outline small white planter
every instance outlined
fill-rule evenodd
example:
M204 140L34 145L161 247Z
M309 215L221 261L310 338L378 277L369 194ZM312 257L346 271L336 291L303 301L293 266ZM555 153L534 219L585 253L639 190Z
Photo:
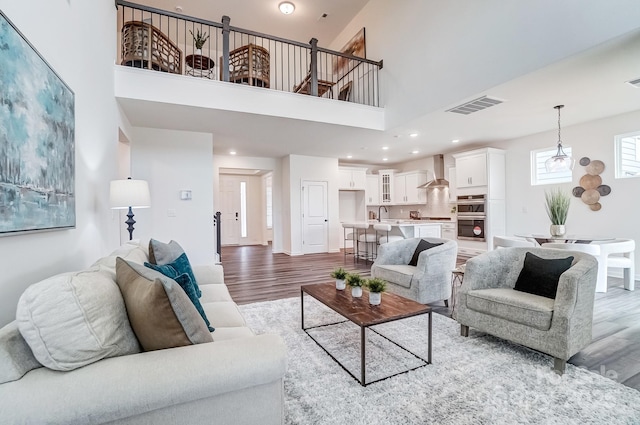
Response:
M381 293L379 292L369 292L369 301L371 305L379 305L381 302Z
M195 49L195 55L202 55L202 50L200 49Z
M352 292L352 297L357 298L361 297L362 295L362 287L353 287L351 288Z
M551 236L556 237L561 237L565 235L566 231L565 225L551 225L550 228L550 232Z
M344 290L346 286L345 281L344 279L336 279L335 281L336 289L339 290Z

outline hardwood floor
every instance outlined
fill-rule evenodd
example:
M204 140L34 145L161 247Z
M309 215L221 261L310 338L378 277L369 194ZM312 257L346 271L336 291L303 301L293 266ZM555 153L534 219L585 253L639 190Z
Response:
M222 263L224 267L225 281L235 302L242 304L300 296L301 284L326 282L331 280L330 273L336 267L340 266L351 272L358 272L364 277L370 276L370 262L355 263L350 255L346 259L342 253L308 255L292 257L285 254L272 254L270 246L222 247ZM632 292L623 289L622 279L609 278L608 293L596 293L593 323L593 340L591 344L570 359L569 363L585 368L613 379L630 387L640 390L640 289ZM442 304L432 306L434 312L451 317L451 310ZM459 264L465 260L459 258Z

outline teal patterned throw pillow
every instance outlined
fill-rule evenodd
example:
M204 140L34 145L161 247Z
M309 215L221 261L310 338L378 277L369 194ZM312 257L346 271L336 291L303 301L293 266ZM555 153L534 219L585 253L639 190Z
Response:
M210 326L210 323L204 311L200 302L196 291L195 280L192 280L190 274L186 272L181 272L181 269L175 264L183 264L182 256L188 262L186 259L186 254L183 254L171 264L159 265L151 264L145 261L144 265L149 268L157 271L170 278L175 280L184 290L205 322L210 332L212 332L216 329Z

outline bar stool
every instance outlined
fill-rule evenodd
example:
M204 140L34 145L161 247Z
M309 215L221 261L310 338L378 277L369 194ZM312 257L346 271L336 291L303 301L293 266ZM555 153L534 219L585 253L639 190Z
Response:
M356 231L351 223L342 223L343 231L343 249L345 261L346 261L347 255L354 255L354 261L355 259L356 240L355 237ZM351 251L348 250L347 242L351 241L352 247Z
M354 231L357 242L354 256L356 259L363 258L367 261L369 258L368 244L371 242L375 242L375 234L368 233L369 224L365 222L361 223L357 223L353 224ZM362 250L360 247L360 243L364 243L364 257L362 255Z
M379 245L386 243L400 240L405 239L401 236L397 235L389 235L389 231L391 231L392 227L390 224L384 223L378 223L373 226L374 230L376 230L376 234L379 235L382 231L387 233L377 239Z

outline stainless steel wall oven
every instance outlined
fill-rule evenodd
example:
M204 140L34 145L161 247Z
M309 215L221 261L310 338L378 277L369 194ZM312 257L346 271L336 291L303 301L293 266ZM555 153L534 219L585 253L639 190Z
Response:
M458 239L467 240L471 240L485 242L485 230L486 208L485 195L469 195L467 196L458 196L457 201L457 217Z

